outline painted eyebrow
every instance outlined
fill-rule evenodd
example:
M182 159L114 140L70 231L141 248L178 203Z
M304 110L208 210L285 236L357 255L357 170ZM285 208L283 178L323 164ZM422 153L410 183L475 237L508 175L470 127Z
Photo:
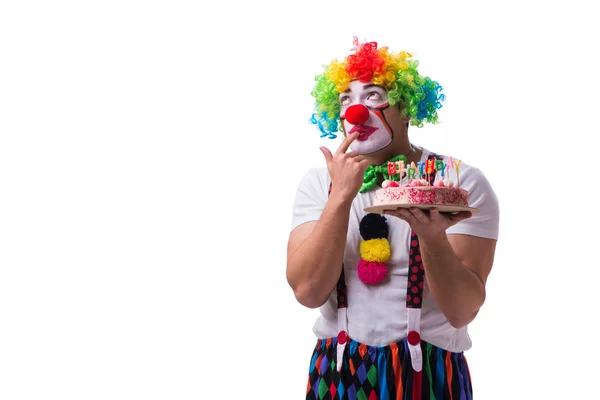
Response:
M385 90L382 86L374 84L368 84L364 86L363 85L363 89L367 89L372 87L376 87L381 89L384 90Z
M363 89L368 89L374 87L381 88L379 89L385 90L381 85L371 84L367 84L363 86ZM350 93L351 91L351 89L350 88L345 91L341 93Z

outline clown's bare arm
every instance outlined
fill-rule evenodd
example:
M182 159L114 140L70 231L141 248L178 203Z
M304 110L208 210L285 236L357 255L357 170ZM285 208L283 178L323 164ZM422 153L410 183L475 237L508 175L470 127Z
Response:
M444 235L438 240L420 239L421 250L429 288L434 299L450 323L457 328L464 327L474 319L485 300L485 288L487 279L493 264L496 244L496 240L466 235Z
M310 308L320 307L328 298L340 277L347 232L351 202L330 198L319 220L305 223L294 229L290 235L288 246L287 279L298 301L303 305Z
M324 304L334 288L340 277L347 234L351 205L362 184L364 173L370 163L355 152L347 152L350 145L359 134L355 133L347 137L342 143L334 155L326 148L321 148L325 157L329 174L332 182L332 190L319 220L305 223L297 227L291 232L288 244L286 277L298 301L306 307L315 308Z
M425 274L428 286L434 300L451 325L457 328L464 327L474 319L485 300L486 292L485 288L487 279L492 267L496 245L496 240L461 234L446 234L446 230L460 221L471 217L471 212L462 212L455 214L443 214L433 208L427 213L417 208L385 211L386 214L398 217L406 221L418 236Z

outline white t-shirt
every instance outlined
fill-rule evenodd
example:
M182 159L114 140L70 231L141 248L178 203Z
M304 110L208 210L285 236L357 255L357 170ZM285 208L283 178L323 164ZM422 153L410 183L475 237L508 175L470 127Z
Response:
M371 190L357 195L352 204L344 258L345 277L347 288L347 312L349 337L359 342L374 346L385 346L404 338L407 332L407 312L406 303L410 234L410 228L406 222L392 216L386 216L389 229L388 239L393 252L386 263L390 280L380 285L366 285L359 279L357 269L360 259L359 245L362 240L359 230L360 221L367 214L364 209L372 205L375 190L381 187L376 186ZM471 217L458 223L447 230L447 234L463 234L494 239L498 239L499 211L497 198L483 172L461 161L459 172L460 187L469 191L469 206L481 209ZM458 329L452 327L434 301L425 284L423 296L421 324L421 337L425 341L449 351L458 352L467 350L472 346L466 327ZM330 179L326 168L315 168L309 170L300 182L293 207L292 230L303 223L319 219L327 201ZM338 333L337 318L337 298L334 290L326 303L320 307L320 314L312 329L318 338L336 337ZM456 172L451 168L447 178L456 182ZM431 153L424 148L421 161L425 161ZM448 163L449 158L445 157L443 162ZM436 180L441 179L438 172Z

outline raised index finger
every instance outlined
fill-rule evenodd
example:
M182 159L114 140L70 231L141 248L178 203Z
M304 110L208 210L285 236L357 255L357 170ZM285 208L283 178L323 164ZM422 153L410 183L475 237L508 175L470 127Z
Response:
M346 152L349 148L350 144L358 137L359 133L360 132L355 132L352 134L347 136L342 142L338 148L336 152L336 154L346 153Z

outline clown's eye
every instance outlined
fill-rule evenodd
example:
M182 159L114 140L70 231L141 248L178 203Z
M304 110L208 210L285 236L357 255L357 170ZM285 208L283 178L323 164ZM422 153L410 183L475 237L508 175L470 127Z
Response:
M341 96L339 100L340 104L342 105L346 105L350 103L350 97L348 96Z
M381 95L377 92L370 92L367 96L367 100L379 100L381 99Z

